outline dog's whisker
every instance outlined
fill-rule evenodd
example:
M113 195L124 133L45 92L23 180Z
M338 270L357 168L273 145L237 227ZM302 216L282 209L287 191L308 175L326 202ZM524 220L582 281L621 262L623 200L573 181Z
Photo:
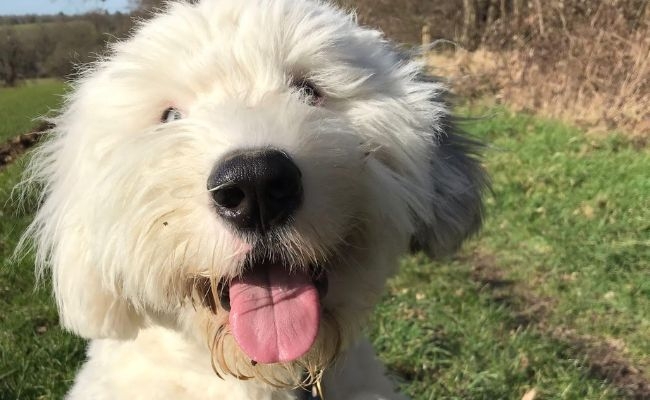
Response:
M214 187L210 188L207 189L208 192L213 192L226 188L231 187L234 185L231 183L223 183L225 184L218 185Z

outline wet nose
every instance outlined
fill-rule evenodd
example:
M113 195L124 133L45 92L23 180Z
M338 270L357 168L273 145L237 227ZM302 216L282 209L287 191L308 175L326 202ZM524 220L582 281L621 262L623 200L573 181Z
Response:
M207 185L215 204L216 210L220 217L242 232L266 232L285 223L302 203L303 193L300 170L286 153L274 149L253 149L239 152L229 155L214 167L208 179Z

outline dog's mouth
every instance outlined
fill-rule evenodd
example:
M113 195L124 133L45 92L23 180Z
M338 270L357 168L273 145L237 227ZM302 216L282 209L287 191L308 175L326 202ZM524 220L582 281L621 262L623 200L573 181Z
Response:
M259 261L249 261L241 274L233 279L219 281L217 288L217 297L222 308L229 312L229 323L231 332L242 351L256 363L268 364L294 361L309 351L315 341L318 334L321 316L321 299L327 294L328 284L327 275L324 268L312 265L295 267L273 259L263 259Z
M292 267L270 260L265 260L255 263L249 261L240 279L244 279L244 277L252 275L256 272L262 271L270 272L269 268L274 265L282 267L284 272L289 275L302 274L308 274L319 295L319 299L323 299L326 295L328 290L328 280L326 270L319 266L310 265L305 272L301 271L292 271ZM220 281L217 288L217 292L219 303L224 310L231 311L232 305L231 306L230 293L231 281L225 279ZM237 279L232 280L237 282Z

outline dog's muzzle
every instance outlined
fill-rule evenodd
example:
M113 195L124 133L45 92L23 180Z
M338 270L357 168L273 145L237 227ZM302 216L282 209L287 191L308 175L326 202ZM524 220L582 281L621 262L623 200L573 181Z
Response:
M230 154L214 167L208 179L207 186L214 201L217 213L234 228L245 233L265 233L285 223L302 203L303 193L301 172L288 155L275 149L253 149Z

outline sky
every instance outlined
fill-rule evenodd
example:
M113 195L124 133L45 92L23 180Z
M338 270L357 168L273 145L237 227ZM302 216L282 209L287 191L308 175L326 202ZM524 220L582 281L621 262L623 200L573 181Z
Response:
M107 0L103 1L99 0L0 0L0 15L46 14L57 14L60 12L67 14L77 14L99 9L106 10L109 12L123 11L122 12L128 11L128 6L129 0Z

